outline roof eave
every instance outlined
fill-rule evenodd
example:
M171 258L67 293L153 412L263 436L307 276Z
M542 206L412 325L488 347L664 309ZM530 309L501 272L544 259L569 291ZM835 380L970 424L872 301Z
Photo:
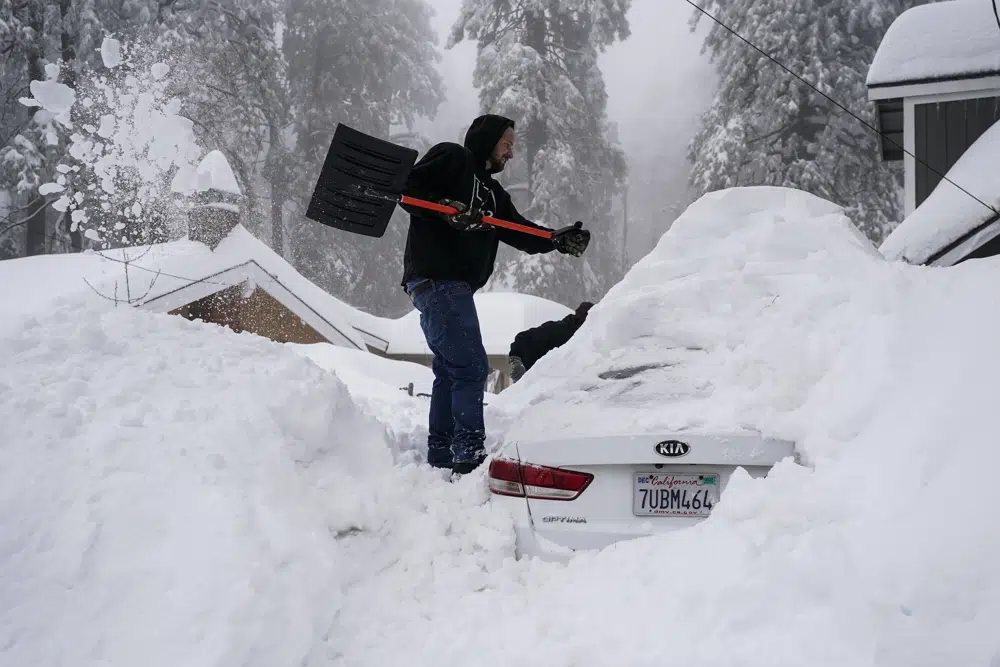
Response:
M933 77L912 78L872 83L867 84L869 101L905 97L913 97L926 94L973 92L1000 87L1000 70L994 69L973 73L967 73Z

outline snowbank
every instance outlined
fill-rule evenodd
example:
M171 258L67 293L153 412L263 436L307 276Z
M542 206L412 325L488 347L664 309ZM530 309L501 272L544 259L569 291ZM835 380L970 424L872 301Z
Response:
M306 657L337 614L341 585L337 535L370 521L371 479L391 468L392 458L381 427L357 410L341 381L257 336L238 336L221 328L127 310L109 313L64 310L41 319L27 318L0 342L4 365L0 378L0 422L3 426L4 464L0 470L0 640L6 664L37 665L73 664L150 665L292 664Z
M395 467L384 429L360 411L339 379L283 346L175 317L125 309L110 312L79 308L23 319L0 335L0 434L4 455L0 478L0 664L44 666L67 665L224 667L327 664L334 650L325 639L339 627L344 596L369 564L403 557L459 560L449 576L468 576L481 568L468 551L481 541L491 548L480 557L497 563L512 552L509 520L481 503L486 493L469 483L451 486L426 467Z
M565 397L576 417L625 415L639 397L650 420L681 423L685 417L665 399L675 387L699 422L744 422L796 440L807 464L781 463L766 480L736 474L712 517L692 529L622 543L563 565L513 560L511 521L489 503L481 472L450 485L424 466L396 465L382 428L363 416L340 381L285 346L172 317L125 309L109 312L77 307L7 322L0 334L0 443L0 663L15 665L188 665L196 667L303 665L467 667L631 665L932 667L1000 664L1000 568L1000 525L994 518L1000 492L989 476L1000 467L994 415L1000 341L999 257L939 271L884 261L829 203L785 189L755 188L711 193L688 209L650 255L595 307L578 337L497 399L507 411L529 403L525 418L563 423L557 396ZM656 368L624 380L624 390L608 391L597 371L678 358L674 376Z
M503 292L480 292L474 297L487 353L491 355L506 355L515 336L522 331L539 325L547 321L561 319L574 311L564 305L533 295ZM419 323L419 312L414 310L398 320L391 322L391 326L383 329L390 338L388 352L392 354L430 354Z
M994 225L961 241L998 215L951 183L942 180L926 199L884 240L880 250L887 258L917 264L927 263L934 257L934 264L950 265L1000 233L1000 227ZM1000 124L995 124L984 133L959 159L945 176L985 203L1000 210L1000 179L997 175L996 162L1000 147ZM955 247L942 254L949 246L957 243Z
M1000 621L1000 526L994 517L1000 491L988 480L1000 464L993 405L1000 361L994 350L1000 335L1000 305L994 297L1000 262L989 260L939 273L882 261L848 228L835 207L797 192L756 190L716 193L696 203L662 239L657 249L592 311L575 351L545 366L547 378L574 357L575 370L591 367L578 352L616 347L631 326L639 351L654 354L657 342L702 346L718 359L713 391L738 401L753 389L776 431L796 436L809 467L784 462L765 480L736 475L712 518L692 529L619 544L600 553L580 555L566 566L506 562L471 581L449 578L419 590L414 605L402 602L410 582L431 580L436 570L411 568L408 578L397 570L348 593L336 641L347 665L507 666L514 655L526 665L567 666L692 664L748 667L876 665L891 667L1000 664L1000 642L993 631ZM635 307L629 320L612 325L627 301ZM758 359L739 349L765 351ZM723 393L722 379L736 384ZM649 403L652 412L670 407Z
M687 210L642 261L591 310L588 320L568 344L543 357L526 377L496 401L518 421L508 438L526 440L586 434L681 430L721 431L769 429L775 417L801 406L858 326L858 318L883 308L879 293L868 288L874 280L889 280L884 260L843 214L839 207L803 192L779 188L745 188L707 194Z
M405 453L408 461L425 461L429 397L433 382L433 374L430 368L419 364L387 359L368 352L326 344L295 345L289 344L290 349L308 358L320 367L337 375L346 385L353 399L370 414L384 424L389 433L390 440L396 449ZM413 396L404 390L413 383Z
M867 82L869 86L895 84L930 79L939 79L1000 72L1000 52L997 48L998 28L990 0L952 0L913 7L899 16L888 29L876 53L868 73Z

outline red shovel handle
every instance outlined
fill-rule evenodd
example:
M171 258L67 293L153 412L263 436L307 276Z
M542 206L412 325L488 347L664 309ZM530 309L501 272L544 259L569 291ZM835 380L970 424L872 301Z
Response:
M487 216L483 216L483 221L491 225L505 228L524 233L537 236L548 239L552 239L553 231L541 229ZM432 202L403 195L399 203L420 207L449 215L460 213L458 210L452 207Z

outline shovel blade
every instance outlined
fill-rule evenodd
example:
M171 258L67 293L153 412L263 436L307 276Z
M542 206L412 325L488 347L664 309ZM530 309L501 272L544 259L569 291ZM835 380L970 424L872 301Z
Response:
M306 213L307 218L339 230L377 238L383 237L397 202L366 197L362 194L368 189L392 195L402 195L407 178L417 157L417 151L366 134L342 124L338 124Z

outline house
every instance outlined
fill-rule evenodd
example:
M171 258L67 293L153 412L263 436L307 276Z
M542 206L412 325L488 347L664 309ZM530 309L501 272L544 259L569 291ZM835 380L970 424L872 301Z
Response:
M900 260L919 265L950 266L967 260L1000 255L1000 171L996 168L1000 154L1000 123L996 123L977 139L946 174L949 180L960 185L962 190L946 182L935 188L923 202L892 231L879 248L881 253L890 260Z
M953 0L914 7L900 15L885 34L868 73L869 98L875 101L884 160L903 160L905 177L905 219L885 240L880 249L887 258L917 264L944 266L1000 253L1000 190L995 161L1000 152L1000 26L990 3L976 0Z
M510 346L515 336L522 331L539 325L547 321L561 319L573 312L570 308L543 298L526 294L502 292L480 292L474 296L484 343L491 370L491 377L488 383L488 391L499 392L511 385L511 371L507 358ZM377 339L382 342L371 350L392 359L415 362L430 368L433 355L427 346L420 325L418 312L414 310L398 320L378 320L369 316L367 321L357 321L356 327L369 330L367 341Z
M179 241L148 259L140 254L131 264L143 272L149 285L135 305L142 309L173 314L226 326L238 332L247 331L281 342L302 343L325 343L365 350L364 341L350 323L351 308L317 286L300 274L286 261L239 224L240 189L228 163L219 151L211 151L199 164L192 183L181 185L174 183L175 192L188 192L194 196L189 211L189 235L183 247Z
M968 148L1000 118L1000 28L989 0L950 0L915 7L903 12L888 29L875 55L867 77L869 99L875 102L879 129L883 133L882 158L888 161L903 161L905 176L905 212L908 216L925 200Z
M226 326L238 332L251 332L279 342L306 343L327 343L357 350L367 350L364 340L351 323L354 310L308 280L276 253L239 224L239 188L223 155L214 150L199 164L193 186L194 202L189 211L189 232L187 238L164 243L73 254L39 256L5 261L0 269L0 279L21 286L7 302L13 312L27 312L34 306L56 299L104 300L145 310L173 314ZM23 275L46 276L47 280L18 280Z

